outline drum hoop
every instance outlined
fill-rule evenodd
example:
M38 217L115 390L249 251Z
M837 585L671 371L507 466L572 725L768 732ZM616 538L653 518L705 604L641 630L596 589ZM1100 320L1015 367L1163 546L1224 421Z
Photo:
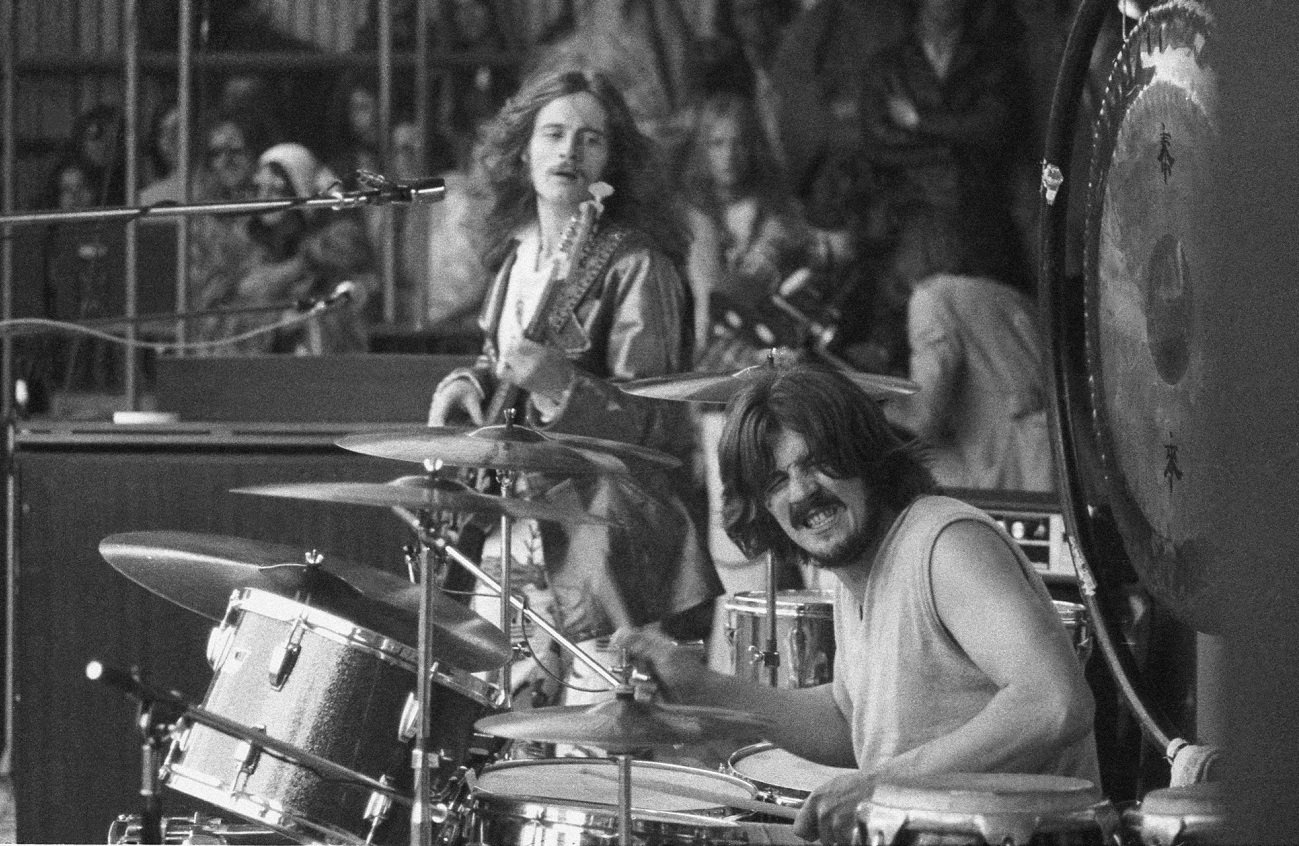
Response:
M231 598L230 611L240 611L287 623L301 621L304 628L320 636L345 646L358 648L392 664L405 667L413 673L418 663L415 649L387 636L356 624L336 614L295 601L279 595L251 588L243 588Z
M611 759L589 758L557 758L508 761L490 765L484 768L477 778L474 788L475 797L485 796L492 800L499 799L503 801L518 800L522 803L535 803L543 805L552 805L556 803L607 810L616 806L614 804L517 793L502 793L483 786L483 781L490 773L513 769L527 769L542 766L607 766L616 770L616 763ZM639 768L660 772L701 776L714 781L722 781L739 788L750 801L756 794L753 784L740 777L721 772L667 763L647 761L632 761L633 773ZM697 816L726 815L726 806L709 805L705 810L694 810L687 812ZM659 813L672 813L653 809L639 809Z
M175 784L168 780L168 786L192 797L260 823L297 839L305 832L321 838L326 842L362 843L363 839L353 832L334 826L315 822L307 818L286 810L280 801L244 792L235 793L225 786L211 786L211 779L202 774L195 774L188 767L171 765L171 771L190 783L186 785Z
M773 751L780 751L795 758L799 758L767 740L742 747L734 751L723 766L723 772L734 775L758 788L758 793L764 800L791 807L800 807L802 803L810 794L812 790L792 785L772 783L744 773L738 767L739 762L763 753ZM840 768L848 773L852 768Z
M304 628L325 639L343 646L356 649L414 674L418 665L417 652L414 648L367 628L358 625L340 616L272 593L245 587L233 593L227 615L229 619L235 611L235 619L230 625L237 629L240 619L237 612L244 612L287 623L301 620ZM439 660L430 666L430 675L434 681L486 707L495 708L501 704L499 687Z
M1013 811L945 811L877 805L868 800L858 808L858 818L862 826L871 834L878 832L884 835L885 842L892 842L901 830L943 834L952 833L977 833L989 842L1020 844L1028 844L1031 838L1015 836L1024 833L1051 835L1095 829L1101 832L1108 842L1117 830L1117 815L1108 803L1102 802L1070 812L1055 813L1032 809Z
M776 617L807 618L833 620L833 591L778 591L776 598ZM766 596L764 592L752 591L734 593L726 603L726 610L733 613L740 612L756 613L762 616L766 614ZM790 598L791 594L807 597L807 601L795 601ZM819 594L820 599L812 599Z

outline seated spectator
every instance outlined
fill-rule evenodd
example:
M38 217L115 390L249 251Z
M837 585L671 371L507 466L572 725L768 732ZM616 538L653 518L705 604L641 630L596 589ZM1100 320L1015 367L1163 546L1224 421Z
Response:
M121 206L125 199L125 157L122 138L123 122L120 108L112 104L100 104L78 116L74 122L65 158L77 158L86 166L96 206Z
M684 188L690 207L688 216L693 236L688 267L696 302L695 325L697 345L703 350L711 329L710 301L746 304L761 311L786 277L810 262L810 232L798 207L786 191L781 172L769 150L753 101L735 94L717 94L701 103L685 163Z
M889 421L918 435L929 446L930 465L939 484L952 487L1038 491L1054 491L1054 470L1048 426L1042 341L1033 302L1025 293L986 275L971 271L979 265L960 235L927 228L926 237L913 236L903 243L897 258L907 277L914 280L907 306L907 338L910 348L910 378L921 387L916 394L884 404Z
M204 338L230 337L300 311L294 305L305 300L324 300L344 282L353 283L350 301L337 304L313 320L221 348L222 352L317 354L364 352L368 346L364 308L376 286L376 260L361 221L354 215L330 211L293 209L262 213L243 222L252 249L235 274L209 277L196 305L203 310L267 307L266 313L229 313L206 318L201 325ZM258 199L312 197L338 184L336 178L304 145L281 142L260 155L255 178Z
M178 106L173 102L158 109L153 117L146 141L145 152L149 175L147 182L138 195L138 205L147 206L165 202L181 203L185 201L185 191L179 175L180 115Z

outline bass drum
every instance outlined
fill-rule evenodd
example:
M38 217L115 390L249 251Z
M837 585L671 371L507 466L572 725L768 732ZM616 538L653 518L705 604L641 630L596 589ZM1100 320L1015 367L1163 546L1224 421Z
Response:
M410 743L401 738L408 699L413 698L417 663L414 649L334 615L268 592L246 588L234 594L222 624L212 631L208 657L215 673L202 704L205 710L247 726L251 736L261 733L374 780L387 780L407 802L392 801L357 782L338 782L235 737L200 724L186 725L171 747L161 772L164 785L305 842L405 844L409 839ZM428 745L440 751L439 768L429 779L433 790L442 788L469 754L476 720L498 710L495 688L466 673L435 664L432 724L439 734Z

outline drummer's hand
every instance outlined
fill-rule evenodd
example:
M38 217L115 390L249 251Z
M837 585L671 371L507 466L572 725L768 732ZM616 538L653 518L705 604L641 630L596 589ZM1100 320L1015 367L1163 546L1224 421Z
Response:
M864 773L850 773L837 776L813 790L801 808L794 824L793 833L798 837L827 844L848 844L854 842L858 822L856 812L857 805L870 797L873 787L873 777Z
M467 378L457 378L444 383L433 395L428 415L428 426L445 426L460 422L465 418L475 426L483 426L484 416L483 399L476 385Z
M496 376L556 403L560 402L575 377L575 369L561 349L521 338L502 349L496 367Z
M611 636L611 646L616 649L626 649L629 658L635 667L655 678L670 699L680 699L680 692L700 690L703 675L708 672L697 651L680 646L655 626L636 627L621 627Z

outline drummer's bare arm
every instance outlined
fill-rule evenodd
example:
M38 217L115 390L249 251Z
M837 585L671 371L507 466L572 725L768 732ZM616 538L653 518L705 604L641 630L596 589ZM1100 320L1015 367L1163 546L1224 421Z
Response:
M1094 703L1073 650L1053 608L1038 595L1007 549L1007 542L988 525L966 520L945 528L934 547L931 576L936 608L942 624L976 664L995 682L999 690L982 711L955 731L899 755L877 769L875 775L1002 771L1047 772L1062 750L1082 739L1092 727Z
M774 688L755 684L710 670L700 660L697 652L680 647L662 633L644 627L618 629L613 638L613 645L627 650L636 667L656 677L668 700L684 704L713 706L749 712L758 716L768 724L763 733L766 739L802 758L831 766L856 767L849 724L835 701L829 685L799 689Z

